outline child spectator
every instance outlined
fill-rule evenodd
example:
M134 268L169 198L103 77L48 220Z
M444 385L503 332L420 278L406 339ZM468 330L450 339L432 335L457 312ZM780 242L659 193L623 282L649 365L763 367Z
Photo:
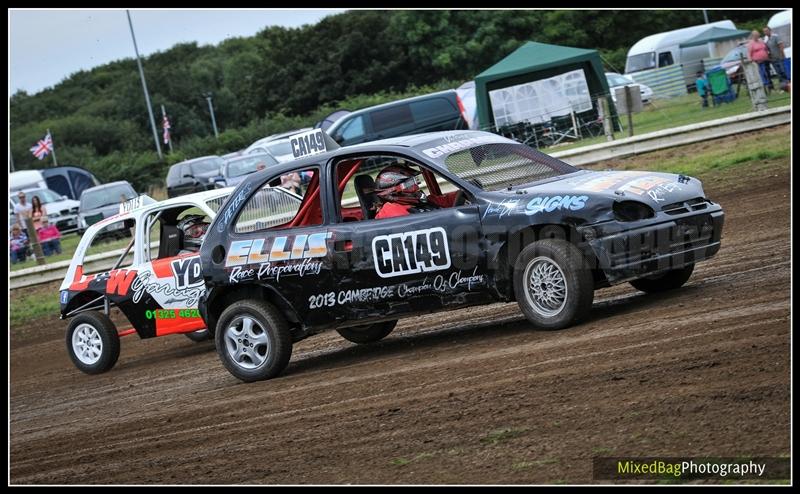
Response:
M39 242L42 247L43 253L45 256L49 256L53 254L61 254L62 250L60 244L60 233L58 229L55 225L50 224L47 216L43 216L41 220L42 225L37 231Z
M696 83L697 90L702 102L702 107L707 109L708 105L708 84L703 75L703 71L698 71L696 74L697 78Z
M9 247L12 264L25 261L28 248L28 239L18 224L14 224L11 230L11 234L9 237Z

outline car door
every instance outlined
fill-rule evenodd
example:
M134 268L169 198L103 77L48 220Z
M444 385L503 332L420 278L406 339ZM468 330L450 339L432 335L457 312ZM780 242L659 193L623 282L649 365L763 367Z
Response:
M326 192L320 185L321 170L320 166L305 166L266 179L241 207L228 234L224 266L227 277L226 284L255 283L262 285L294 309L300 320L309 326L330 326L334 319L323 309L326 305L319 295L334 290L331 235L327 225L324 203ZM307 186L301 188L299 196L279 186L283 175L310 173L311 178Z
M393 218L338 222L331 225L335 265L336 290L325 294L324 301L342 317L350 321L360 321L396 318L404 314L431 312L450 306L478 303L488 300L486 268L486 259L483 249L480 218L477 205L467 204Z

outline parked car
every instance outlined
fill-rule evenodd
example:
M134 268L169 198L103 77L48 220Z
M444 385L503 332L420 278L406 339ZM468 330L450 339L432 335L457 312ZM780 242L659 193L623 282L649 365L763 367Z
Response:
M221 169L224 164L224 160L218 156L206 156L177 163L171 166L166 177L167 195L171 198L190 193L214 189L216 181L221 180Z
M46 188L34 188L32 189L24 189L27 203L32 204L33 197L37 196L47 211L47 215L51 224L55 224L61 233L68 233L78 231L78 224L77 219L79 207L79 202L68 198ZM15 222L17 218L13 214L13 208L19 201L17 196L19 190L9 195L10 222Z
M340 118L327 129L328 135L341 146L345 146L387 138L437 131L468 129L468 118L456 90L447 90L439 92L392 102L355 111Z
M230 159L226 161L222 168L222 178L215 183L218 188L234 186L241 182L247 175L279 163L271 154L251 154Z
M721 60L718 66L724 69L732 83L736 83L744 77L742 62L748 60L748 55L747 44L743 43L729 51ZM717 67L711 67L712 70Z
M292 151L289 142L289 137L294 135L311 130L311 128L303 128L287 132L272 135L257 141L247 148L245 150L243 154L271 154L279 163L292 159Z
M235 189L214 220L200 250L201 272L206 284L197 308L215 337L217 352L224 366L239 380L252 381L279 376L290 360L293 343L326 330L336 330L345 339L360 344L378 341L390 334L399 318L481 304L516 301L525 316L535 328L554 330L570 326L590 312L595 289L626 282L647 293L679 288L689 279L696 263L718 253L724 216L721 206L707 199L700 180L682 175L652 172L582 170L509 139L487 132L453 131L401 137L341 148L319 130L292 138L295 160L250 175ZM276 189L282 175L309 171L314 175L300 201L278 201ZM405 214L382 218L379 197L391 197L387 192L401 197L382 206Z
M101 185L84 190L81 196L78 223L78 230L81 235L92 225L104 219L118 214L122 203L139 196L131 184L125 180ZM120 228L119 234L126 234L128 230Z
M611 94L612 100L616 105L616 93L615 88L630 86L634 89L638 89L641 96L642 103L646 104L650 102L653 96L653 91L649 86L636 82L628 77L617 73L607 73L605 74Z
M46 182L48 188L60 194L75 200L79 200L82 192L88 188L100 185L100 181L89 171L79 167L73 166L60 166L58 167L41 169L40 171Z
M351 111L346 109L340 109L331 113L315 124L313 128L318 128L327 131L329 127L339 119L351 113Z
M60 312L62 319L71 319L67 328L66 345L68 353L75 366L85 373L95 374L110 370L117 361L120 350L120 336L136 333L141 339L180 333L195 341L205 341L210 336L197 310L197 299L204 289L199 267L198 251L208 224L214 217L232 189L218 189L157 202L147 196L139 196L124 204L121 212L89 226L77 247L60 288ZM86 251L108 233L121 230L133 231L133 242L118 260L117 268L104 272L90 272L85 264ZM117 307L133 327L120 332L109 317L111 307Z

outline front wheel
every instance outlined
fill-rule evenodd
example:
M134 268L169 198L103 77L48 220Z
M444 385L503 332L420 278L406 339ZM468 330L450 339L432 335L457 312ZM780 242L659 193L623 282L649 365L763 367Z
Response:
M106 315L99 312L90 311L78 315L73 319L68 327L66 338L67 349L70 357L76 367L87 374L98 374L108 371L114 366L118 359L120 351L120 342L116 327Z
M215 333L215 339L217 352L223 364L229 372L242 381L251 382L276 377L284 370L290 360L292 349L292 337L286 320L274 305L260 300L249 299L236 302L223 311L218 321Z
M569 242L559 239L547 239L537 241L524 248L517 258L514 269L514 288L517 301L523 313L530 322L540 329L552 330L561 329L571 325L583 318L589 311L593 302L594 287L592 274L581 252Z
M389 335L394 329L397 323L397 320L373 324L339 329L336 331L345 339L354 343L363 344L379 341Z
M647 293L657 293L678 288L684 285L688 280L692 273L694 268L694 264L690 264L684 267L670 270L665 272L631 281L630 283L634 288Z

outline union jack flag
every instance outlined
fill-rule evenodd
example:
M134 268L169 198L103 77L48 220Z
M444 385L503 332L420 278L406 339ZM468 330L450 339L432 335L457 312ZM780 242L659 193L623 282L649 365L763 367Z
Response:
M53 144L51 136L49 132L48 132L44 139L38 141L38 143L30 149L34 156L38 158L39 160L43 160L53 149Z
M170 132L169 132L171 127L168 119L166 115L165 116L164 114L162 126L163 124L163 140L164 144L168 144L170 140Z

